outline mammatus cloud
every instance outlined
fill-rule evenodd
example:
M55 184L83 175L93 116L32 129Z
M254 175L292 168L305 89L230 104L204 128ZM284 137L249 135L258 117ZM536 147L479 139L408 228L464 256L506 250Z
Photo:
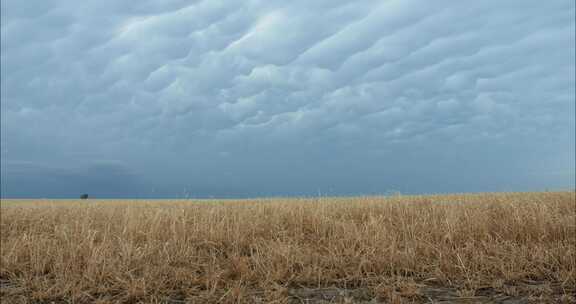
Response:
M135 3L116 1L23 1L2 1L1 40L2 195L56 195L38 186L50 175L67 185L67 174L115 176L125 190L107 194L104 183L94 188L103 195L151 195L147 189L164 189L165 193L181 193L181 189L201 195L237 195L308 194L320 191L347 194L383 192L393 189L410 192L529 190L574 186L575 28L575 3L569 0L537 1L426 2L413 0L363 1L291 1L142 1ZM118 170L93 172L94 165L111 161Z

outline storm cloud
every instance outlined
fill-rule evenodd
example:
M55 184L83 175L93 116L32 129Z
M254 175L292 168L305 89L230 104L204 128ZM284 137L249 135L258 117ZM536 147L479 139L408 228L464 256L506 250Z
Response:
M7 0L1 2L1 148L2 196L65 197L87 192L103 197L308 195L313 194L345 195L384 193L391 191L418 193L475 191L514 191L575 188L575 2L571 0L453 1L392 0L380 1L215 1Z

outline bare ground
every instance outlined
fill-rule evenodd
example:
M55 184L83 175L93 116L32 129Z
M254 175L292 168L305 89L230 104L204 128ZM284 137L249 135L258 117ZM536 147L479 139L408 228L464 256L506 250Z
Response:
M446 304L453 303L510 304L537 303L576 303L576 293L569 294L558 285L554 286L543 282L528 282L520 284L506 285L499 290L489 286L472 291L465 291L454 288L430 285L420 284L417 289L407 292L391 287L392 293L376 295L370 289L346 289L336 288L314 289L291 289L287 292L290 296L290 303L305 303L314 304L337 303L363 303L367 304L386 303L442 303Z
M498 288L487 286L470 290L442 286L429 282L417 284L391 285L382 284L374 288L348 288L332 287L320 288L292 287L288 288L280 287L270 290L258 290L247 293L244 300L249 303L321 304L338 303L358 303L362 304L399 303L471 304L469 303L489 304L572 303L576 303L576 286L564 286L547 282L527 281L503 284ZM33 303L44 304L77 303L68 299L60 299L56 298L43 301L31 301L27 296L25 289L6 280L0 280L0 299L10 298L15 303ZM176 304L202 303L208 299L182 293L177 293L157 300L153 303ZM100 303L119 303L124 301L116 301L111 297L105 297L88 302ZM135 298L133 303L146 303Z

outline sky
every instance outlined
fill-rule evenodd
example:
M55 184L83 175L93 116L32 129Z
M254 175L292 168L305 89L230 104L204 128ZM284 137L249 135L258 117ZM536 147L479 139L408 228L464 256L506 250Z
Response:
M113 0L1 0L1 197L75 198L83 193L103 198L309 196L500 191L538 191L575 188L575 2L571 0L493 0L473 1L359 0L280 1L276 0L221 1L157 0L125 1Z

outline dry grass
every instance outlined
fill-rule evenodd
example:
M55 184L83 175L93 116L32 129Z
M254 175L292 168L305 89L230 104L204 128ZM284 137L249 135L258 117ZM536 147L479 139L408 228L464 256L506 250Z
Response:
M345 198L247 200L235 201L93 201L17 201L3 200L1 204L1 235L0 296L9 302L134 303L178 302L186 300L195 303L250 303L260 299L265 303L289 301L290 290L298 286L310 288L341 287L345 290L367 290L368 296L397 303L401 299L418 299L422 284L452 287L462 296L473 296L488 287L507 292L517 283L535 281L560 289L568 300L576 289L576 204L574 192L556 193L519 193L466 195Z

